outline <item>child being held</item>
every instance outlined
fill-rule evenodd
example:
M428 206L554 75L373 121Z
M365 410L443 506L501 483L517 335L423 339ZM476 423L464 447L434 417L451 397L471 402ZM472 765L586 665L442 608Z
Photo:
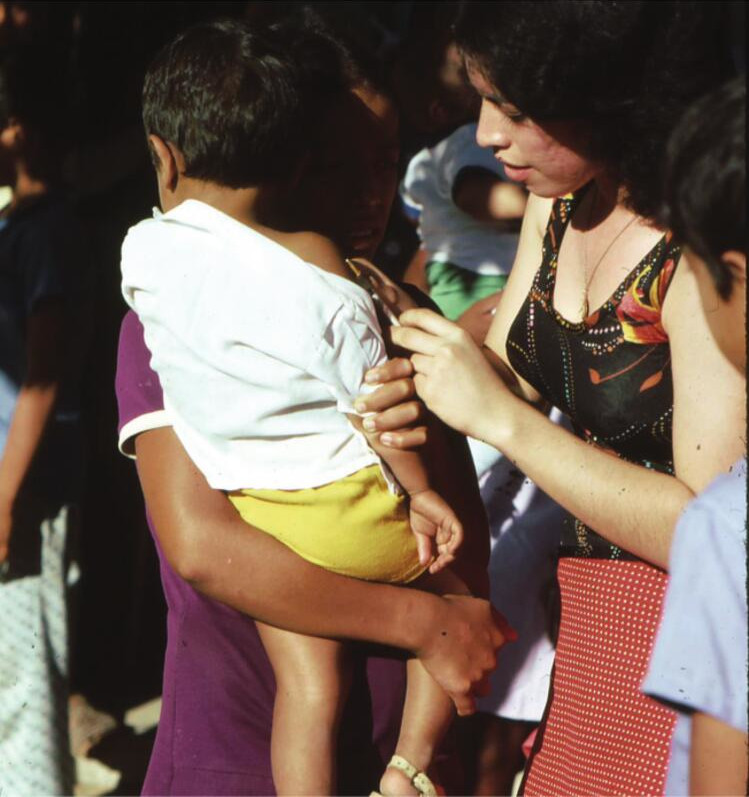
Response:
M242 517L320 566L353 577L395 583L411 583L440 594L468 594L465 583L447 568L463 538L462 524L436 490L419 454L384 449L374 436L367 437L353 402L363 389L364 372L384 362L386 354L374 304L369 294L354 282L333 244L313 233L291 232L294 181L304 166L304 121L314 110L315 80L267 31L258 36L236 21L205 24L182 34L163 50L147 73L144 90L144 121L156 167L162 211L129 231L122 250L123 293L141 319L177 435L212 487L227 491ZM257 623L277 681L271 753L275 786L280 794L334 794L336 731L347 688L346 646L337 641L307 637ZM452 703L418 662L409 662L406 707L396 753L380 781L383 794L436 793L425 772L452 718Z

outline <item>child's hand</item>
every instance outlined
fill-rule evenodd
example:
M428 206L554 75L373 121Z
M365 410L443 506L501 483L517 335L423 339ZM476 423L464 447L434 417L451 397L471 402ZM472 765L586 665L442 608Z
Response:
M433 490L425 490L410 496L410 521L412 530L416 537L420 563L425 564L430 562L429 573L437 573L455 560L455 553L463 541L463 528L457 517L448 504Z

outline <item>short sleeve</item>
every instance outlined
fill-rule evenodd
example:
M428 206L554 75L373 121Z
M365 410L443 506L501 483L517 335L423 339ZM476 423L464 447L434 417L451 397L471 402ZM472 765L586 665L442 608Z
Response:
M119 340L115 386L119 415L119 448L127 456L133 456L135 437L140 433L148 430L172 425L165 409L162 390L158 376L150 366L151 355L145 343L143 326L133 311L129 311L124 317L121 327Z
M73 287L73 278L77 264L74 260L76 247L73 239L76 231L66 228L65 219L58 218L58 214L48 212L41 216L38 223L26 225L22 235L22 243L18 248L20 258L19 265L23 289L24 312L27 316L32 314L42 302L54 299L63 299L72 293Z
M373 389L363 382L366 371L383 363L386 359L385 346L375 317L356 304L345 303L331 320L309 366L309 372L324 383L331 392L340 411L346 414L357 414L353 406L354 398Z
M731 498L712 496L712 500L696 499L685 512L678 524L671 552L670 579L661 622L644 691L689 713L697 711L708 714L743 732L747 732L747 681L746 518L745 485Z
M472 124L461 128L444 142L444 146L439 153L438 160L441 188L445 196L452 196L452 191L459 174L466 169L481 169L489 172L503 180L507 179L502 166L495 158L492 150L479 146L476 140L476 125Z

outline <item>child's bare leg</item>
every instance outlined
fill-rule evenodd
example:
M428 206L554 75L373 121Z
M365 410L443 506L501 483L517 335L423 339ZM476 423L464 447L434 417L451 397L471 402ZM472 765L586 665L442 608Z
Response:
M277 687L274 710L271 746L271 761L274 782L278 795L331 795L335 793L337 731L349 684L350 673L346 665L344 645L340 642L297 634L257 623L258 630L274 671Z
M417 660L413 659L408 662L406 697L400 733L395 754L405 759L418 770L427 773L435 753L454 717L454 707L452 701ZM448 569L434 575L426 575L413 582L412 586L440 594L471 594L464 582ZM382 795L416 795L420 792L403 772L393 767L388 767L379 782Z

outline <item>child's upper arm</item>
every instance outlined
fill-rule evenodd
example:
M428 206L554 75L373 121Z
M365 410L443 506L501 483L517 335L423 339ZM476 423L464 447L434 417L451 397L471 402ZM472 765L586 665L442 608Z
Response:
M526 398L532 401L537 401L541 398L537 391L514 372L507 356L506 343L510 328L527 297L542 259L543 239L553 201L530 194L522 225L516 257L493 322L486 337L485 345L497 354L513 372Z
M329 238L314 232L293 233L284 241L284 245L301 259L318 267L323 270L350 280L350 273L338 248Z

